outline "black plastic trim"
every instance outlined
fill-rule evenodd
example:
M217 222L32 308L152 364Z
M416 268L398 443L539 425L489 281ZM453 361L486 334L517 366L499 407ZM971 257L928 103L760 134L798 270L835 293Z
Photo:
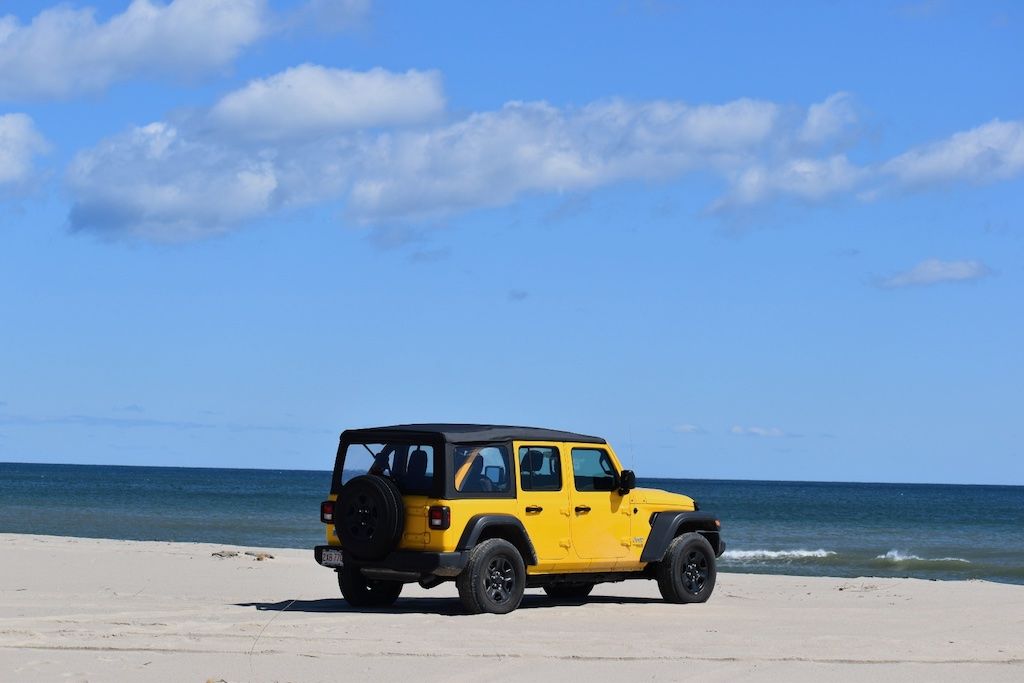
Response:
M391 553L381 560L367 561L353 558L351 554L336 546L317 546L313 549L316 562L324 566L322 561L323 551L328 548L342 550L344 565L353 567L386 570L421 575L454 576L462 571L468 559L468 552L438 552L399 550Z
M375 434L383 432L390 433L412 432L436 434L448 443L471 443L518 440L529 441L570 442L607 444L603 438L559 430L519 426L443 423L445 424L430 424L422 423L347 430L344 434L348 434L355 439L374 438Z
M720 531L714 514L701 511L669 511L654 513L651 522L651 529L640 558L641 562L656 562L662 560L671 541L682 531L693 531L702 532L712 545L717 557L725 548L719 537Z
M461 537L456 547L457 551L469 551L476 545L485 532L496 528L511 532L518 542L513 541L523 554L523 559L526 565L537 565L538 561L535 549L524 526L520 520L514 516L507 514L481 514L473 517L468 521Z
M645 569L636 571L608 572L581 572L554 574L527 575L527 587L532 588L562 584L601 583L621 582L626 580L645 579L654 579L653 573Z

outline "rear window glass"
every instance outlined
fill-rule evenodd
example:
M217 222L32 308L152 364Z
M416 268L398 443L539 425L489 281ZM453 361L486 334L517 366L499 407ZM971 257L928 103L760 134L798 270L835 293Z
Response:
M504 446L494 445L485 446L459 446L454 449L453 463L454 467L454 488L458 493L498 493L510 491L510 481L511 465L508 451Z
M347 446L341 480L341 486L357 476L369 473L387 477L393 480L403 494L420 495L427 495L431 493L434 479L434 447L428 444L392 443L354 443Z

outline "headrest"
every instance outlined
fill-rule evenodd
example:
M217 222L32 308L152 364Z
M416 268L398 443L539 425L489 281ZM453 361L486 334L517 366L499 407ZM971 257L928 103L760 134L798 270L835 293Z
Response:
M429 459L427 452L421 449L417 449L410 453L407 467L407 471L418 474L425 474L428 465Z
M535 473L539 472L544 462L544 453L541 451L533 449L527 451L521 465L524 472Z

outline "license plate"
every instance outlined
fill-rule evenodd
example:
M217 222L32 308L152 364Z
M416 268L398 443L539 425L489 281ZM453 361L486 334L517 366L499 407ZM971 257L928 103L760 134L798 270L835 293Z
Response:
M327 566L332 566L339 567L343 566L342 552L340 550L332 549L324 549L322 553L321 564Z

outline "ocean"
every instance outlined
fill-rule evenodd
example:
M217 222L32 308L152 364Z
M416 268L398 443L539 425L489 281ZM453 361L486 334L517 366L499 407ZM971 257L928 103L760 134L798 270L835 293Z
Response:
M694 496L702 508L720 516L728 549L719 562L722 571L849 577L876 576L940 579L977 579L1024 584L1024 487L714 480L640 479L639 484ZM201 542L266 547L311 548L324 539L318 506L328 492L331 472L313 471L171 468L0 463L0 532L138 540Z

